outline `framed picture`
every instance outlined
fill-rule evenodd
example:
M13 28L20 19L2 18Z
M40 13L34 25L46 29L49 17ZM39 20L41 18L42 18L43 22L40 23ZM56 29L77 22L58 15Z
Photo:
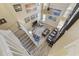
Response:
M50 15L48 16L48 20L51 20L56 21L57 17Z
M24 18L25 23L28 23L30 21L30 17L25 17L27 18Z
M52 9L50 13L49 14L48 16L47 14L47 19L50 20L56 21L58 16L62 15L61 14L61 10L57 9Z
M4 19L6 18L2 18L1 20L0 18L0 25L8 22Z
M27 3L29 4L25 4L26 13L28 13L35 12L37 9L36 3Z
M38 13L35 14L31 16L31 20L33 20L37 18L38 17Z
M26 13L28 13L32 11L33 3L27 3L29 4L25 4Z
M14 4L13 6L15 11L17 12L22 11L22 7L21 4Z
M56 16L60 16L61 12L61 10L57 9L52 9L52 11L50 13L51 15Z

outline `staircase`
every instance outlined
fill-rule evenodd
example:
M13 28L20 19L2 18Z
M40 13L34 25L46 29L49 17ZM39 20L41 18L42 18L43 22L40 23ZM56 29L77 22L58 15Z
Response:
M25 32L20 29L19 29L15 32L14 33L19 39L24 47L28 52L30 55L40 56L44 56L48 55L49 50L51 49L48 45L46 41L43 45L39 46L41 47L36 47L35 45L28 36Z
M24 31L18 28L17 24L13 24L13 25L7 28L7 29L11 30L20 41L22 44L22 45L30 55L39 56L47 56L49 51L49 50L52 48L48 46L47 42L43 43L41 46L37 47L35 45Z
M4 55L9 55L9 56L28 56L29 54L26 49L22 46L22 44L19 39L13 33L13 32L9 30L0 30L0 37L1 39L0 39L0 44L2 44L0 45L0 49L2 52L0 52L0 55L3 55L4 56ZM3 45L1 46L1 45ZM2 49L2 50L1 49Z

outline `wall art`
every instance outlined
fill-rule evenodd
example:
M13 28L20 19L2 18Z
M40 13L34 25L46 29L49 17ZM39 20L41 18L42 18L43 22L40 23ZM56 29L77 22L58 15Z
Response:
M21 4L14 4L13 7L16 12L22 11L22 7Z
M1 20L0 18L0 25L5 24L3 23L7 23L8 22L4 19L6 18L2 18Z
M30 17L25 17L27 18L24 18L25 23L28 23L30 21Z

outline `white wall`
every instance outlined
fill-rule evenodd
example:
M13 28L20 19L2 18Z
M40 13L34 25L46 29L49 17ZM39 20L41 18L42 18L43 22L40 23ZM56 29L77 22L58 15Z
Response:
M17 20L15 15L12 13L13 11L12 11L12 8L9 8L8 4L0 4L0 18L5 18L7 22L7 23L0 25L0 29L5 29L16 23L16 20ZM11 12L12 11L12 12Z
M0 4L0 18L6 18L6 19L8 23L1 25L0 24L0 29L6 29L7 27L14 26L15 23L16 25L16 21L19 20L25 20L23 19L27 17L31 14L27 14L24 6L26 4L21 4L22 6L22 11L18 12L15 12L14 7L13 9L13 4L15 3L10 3L12 4L9 3L7 4ZM63 12L65 11L69 4L65 3L67 4L60 4L56 3L58 4L54 3L50 5L52 6L50 7L58 8L59 6L61 10L62 8ZM47 23L51 23L53 26L57 25L59 21L59 18L58 21L56 23L54 22L49 21L49 22L46 20ZM39 12L40 12L39 10L38 14ZM40 15L41 14L39 14L39 15ZM53 23L54 24L52 24L52 23Z

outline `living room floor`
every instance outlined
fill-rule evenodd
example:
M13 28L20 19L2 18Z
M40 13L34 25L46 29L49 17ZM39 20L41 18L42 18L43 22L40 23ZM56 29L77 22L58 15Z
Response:
M54 45L50 51L48 55L54 55L56 56L59 55L57 56L62 55L79 55L79 45L78 47L79 43L78 45L79 41L79 19L73 24L75 25L71 25L73 26L67 31L65 33ZM78 43L75 43L75 46L78 46L74 48L71 47L75 47L74 46L73 42L75 42L78 41ZM70 45L70 46L69 47L69 45ZM70 50L69 51L69 49L70 49Z

